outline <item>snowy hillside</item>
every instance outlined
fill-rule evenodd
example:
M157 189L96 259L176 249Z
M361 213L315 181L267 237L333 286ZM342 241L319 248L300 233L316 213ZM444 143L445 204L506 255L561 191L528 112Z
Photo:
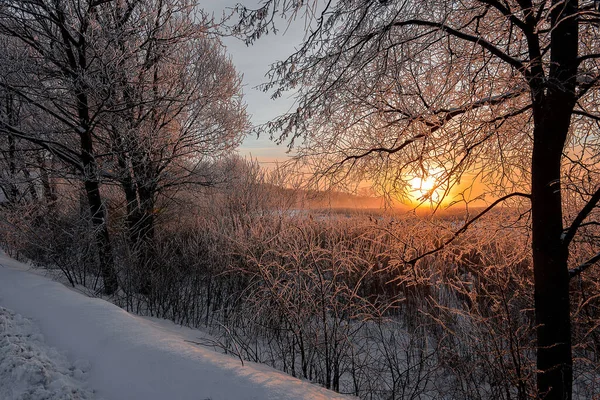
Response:
M249 363L242 366L239 360L187 342L202 334L190 329L177 327L169 322L144 319L130 314L104 300L87 297L49 279L26 271L28 267L0 254L0 375L0 397L6 400L21 398L132 400L174 400L311 399L333 399L342 397L335 393L296 379L265 366Z

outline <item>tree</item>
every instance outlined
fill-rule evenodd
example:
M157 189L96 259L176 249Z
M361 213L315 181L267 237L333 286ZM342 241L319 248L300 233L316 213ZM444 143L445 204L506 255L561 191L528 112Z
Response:
M600 196L595 161L599 154L597 124L600 119L598 93L600 45L596 2L571 0L522 0L414 1L360 0L336 1L266 0L255 10L238 5L240 20L235 29L250 43L274 29L278 14L294 17L302 12L310 21L310 29L301 47L289 58L272 66L270 80L263 88L278 97L286 90L297 89L297 109L267 124L264 128L281 141L303 140L297 149L300 157L309 158L319 176L337 180L366 179L404 194L409 190L409 179L431 175L437 183L424 197L431 198L436 191L446 197L463 180L481 179L498 198L492 206L517 197L530 200L537 345L537 394L544 399L571 399L573 382L569 282L600 259L600 253L576 267L569 263L569 248L583 225L592 224Z
M0 34L20 44L26 58L19 63L9 63L3 66L8 70L0 84L3 90L36 109L38 115L46 115L48 126L32 126L26 130L7 122L2 125L2 132L25 140L47 150L80 174L88 202L91 221L95 234L99 262L106 293L113 294L118 286L107 222L107 215L100 188L101 174L95 149L94 132L104 99L95 95L102 82L98 73L97 53L103 43L96 36L101 29L95 22L99 8L110 6L110 2L96 1L83 2L67 0L46 1L38 0L21 1L3 1L0 8Z
M210 180L202 179L199 167L209 158L215 159L235 148L248 130L248 119L241 98L241 80L232 63L227 57L218 39L209 33L210 23L203 19L196 2L187 0L147 0L132 12L131 22L123 26L115 24L115 31L123 31L115 49L120 61L112 66L110 115L105 124L105 152L112 155L111 165L116 166L116 176L124 191L127 205L127 223L130 233L130 242L136 246L144 242L151 243L153 237L155 206L158 195L170 188L187 184L210 185ZM118 13L125 14L128 10L122 9Z
M223 51L217 38L210 34L211 25L193 0L29 0L0 2L0 35L19 45L24 55L18 63L6 56L2 60L2 68L7 72L0 81L0 89L34 109L41 124L23 125L4 117L0 131L10 139L14 137L45 150L73 170L84 186L106 293L117 291L117 276L113 258L106 203L101 194L103 183L119 183L125 195L130 243L150 248L153 235L156 197L167 188L190 183L207 184L197 169L207 158L220 156L238 145L247 129L248 122L241 96L240 78Z
M39 201L40 193L47 206L52 206L54 199L54 187L46 166L51 162L48 152L38 146L15 135L12 130L7 127L21 131L31 130L31 126L38 125L45 119L35 107L31 107L24 99L18 96L12 91L1 87L0 92L0 142L2 170L0 174L0 189L3 193L6 203L12 206L19 204ZM0 60L0 66L4 84L18 84L19 76L11 73L18 69L24 69L27 63L26 48L13 39L6 37L2 37L0 46L3 50Z

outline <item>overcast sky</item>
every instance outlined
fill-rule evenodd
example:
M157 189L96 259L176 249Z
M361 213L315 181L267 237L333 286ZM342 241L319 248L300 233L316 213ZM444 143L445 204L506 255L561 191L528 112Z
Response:
M284 21L277 34L270 34L263 37L250 46L246 46L242 41L232 38L224 38L223 42L232 58L238 70L243 76L244 87L243 89L248 112L251 116L252 122L256 125L264 123L283 113L287 112L293 105L293 99L286 95L276 100L270 100L270 94L259 91L256 86L267 81L266 74L273 62L287 58L301 42L304 35L304 20L298 20L287 26L287 22ZM285 145L277 146L266 137L248 136L239 150L242 155L250 155L263 163L285 158L287 149ZM218 20L224 12L241 2L250 8L259 4L259 0L202 0L205 11L214 13Z

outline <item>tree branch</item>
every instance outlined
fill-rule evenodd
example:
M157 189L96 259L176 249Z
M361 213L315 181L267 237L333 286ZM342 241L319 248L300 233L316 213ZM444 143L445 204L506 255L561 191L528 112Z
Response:
M561 237L564 248L567 248L573 239L577 231L583 222L591 212L600 200L600 186L597 189L584 207L580 211L569 227L563 233Z
M0 121L0 130L3 129L10 132L14 136L35 144L47 150L64 162L74 167L80 172L84 172L84 169L80 161L80 155L60 143L30 136Z
M414 19L393 23L392 26L399 27L414 25L415 26L428 26L437 28L457 38L476 44L520 71L526 74L527 70L523 62L507 54L490 42L479 36L471 35L452 28L442 23L423 20Z
M573 110L573 114L576 115L591 119L596 121L600 121L600 116L597 116L585 111L581 110Z
M529 30L529 26L525 22L521 20L505 5L496 0L478 0L482 3L493 7L510 20L514 25L518 27L525 32Z
M495 201L476 216L467 222L458 230L454 232L452 236L439 246L420 255L415 257L411 260L405 261L406 264L410 264L414 265L417 261L429 255L431 255L443 249L448 245L454 241L459 235L463 233L475 222L498 205L503 202L510 198L515 197L523 197L528 199L532 198L530 194L518 192L515 192L504 196L500 198Z
M476 109L486 106L499 104L509 99L517 97L523 93L521 89L500 95L487 97L468 104L461 107L446 109L441 109L433 112L433 115L444 114L437 122L426 121L424 116L410 116L406 119L408 122L421 121L430 128L428 132L419 134L407 139L399 145L391 148L383 147L372 148L360 154L347 156L326 170L329 172L336 170L349 161L355 161L366 157L374 153L382 153L393 154L398 152L417 140L425 137L435 132L440 129L453 118L457 116Z
M574 268L570 270L569 271L569 278L571 278L575 277L579 275L595 264L599 261L600 261L600 253L598 253L595 255L587 261Z

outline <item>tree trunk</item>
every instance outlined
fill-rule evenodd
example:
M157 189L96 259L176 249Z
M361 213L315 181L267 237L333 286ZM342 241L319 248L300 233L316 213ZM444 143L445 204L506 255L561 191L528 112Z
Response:
M563 249L561 241L562 227L562 210L560 186L560 168L561 148L557 149L555 145L548 145L544 140L535 140L532 167L532 238L535 290L534 296L537 331L537 385L540 398L551 400L571 399L572 372L569 285L567 261L568 253ZM536 139L541 135L553 136L553 126L549 124L546 132L537 132Z
M98 251L101 273L104 284L104 292L109 295L114 294L118 288L118 284L116 272L114 269L114 263L110 238L106 221L106 211L101 199L99 189L99 182L91 180L86 180L84 185L90 209L92 223L95 233L95 240L98 247Z
M562 244L563 224L561 194L561 160L571 122L572 112L576 102L578 39L577 0L553 0L551 14L552 26L549 74L544 84L545 90L533 86L534 112L534 143L532 159L532 240L534 271L534 296L537 331L537 379L538 397L549 400L571 400L573 373L572 364L570 304L569 291L568 248Z
M101 274L104 282L104 292L109 295L115 293L118 288L118 282L116 272L114 268L114 262L106 218L106 210L100 194L100 186L98 178L98 168L95 160L93 156L93 151L91 134L87 130L80 133L82 152L81 157L85 172L84 177L84 185L89 206L92 224L95 234L95 239L98 250Z
M140 271L142 275L140 291L141 294L149 295L154 291L155 277L155 272L154 267L156 264L154 246L154 191L148 188L143 184L138 183L138 193L140 200L140 206L135 223L134 235L138 249L138 263Z
M9 197L6 197L10 204L15 204L19 202L20 196L19 190L17 185L18 179L17 174L16 141L12 134L8 131L7 135L9 148L8 150L9 172ZM13 126L16 125L17 119L14 101L14 96L11 94L6 94L5 101L6 99L6 116L8 124Z
M136 186L129 170L128 162L125 156L125 150L119 148L117 157L120 170L120 175L121 177L120 182L125 195L127 216L126 215L126 220L128 232L129 244L133 246L137 243L135 232L139 211L139 203L137 195Z
M534 273L534 296L536 320L537 346L537 382L538 396L543 399L552 400L572 399L572 363L568 257L568 249L562 244L563 224L561 190L561 163L563 151L570 125L572 111L575 101L573 92L566 91L564 86L557 86L549 89L542 104L534 112L535 127L531 170L532 242Z
M46 163L46 158L44 154L40 151L37 156L37 160L39 167L40 177L42 185L42 194L46 204L49 209L53 210L55 206L57 198L56 190L55 186L50 177Z
M8 185L10 189L9 190L9 195L7 199L9 203L14 205L18 203L20 199L19 189L16 183L18 181L17 177L16 156L16 147L14 137L9 132L7 136L8 137L9 151L8 149L9 167L9 181Z

